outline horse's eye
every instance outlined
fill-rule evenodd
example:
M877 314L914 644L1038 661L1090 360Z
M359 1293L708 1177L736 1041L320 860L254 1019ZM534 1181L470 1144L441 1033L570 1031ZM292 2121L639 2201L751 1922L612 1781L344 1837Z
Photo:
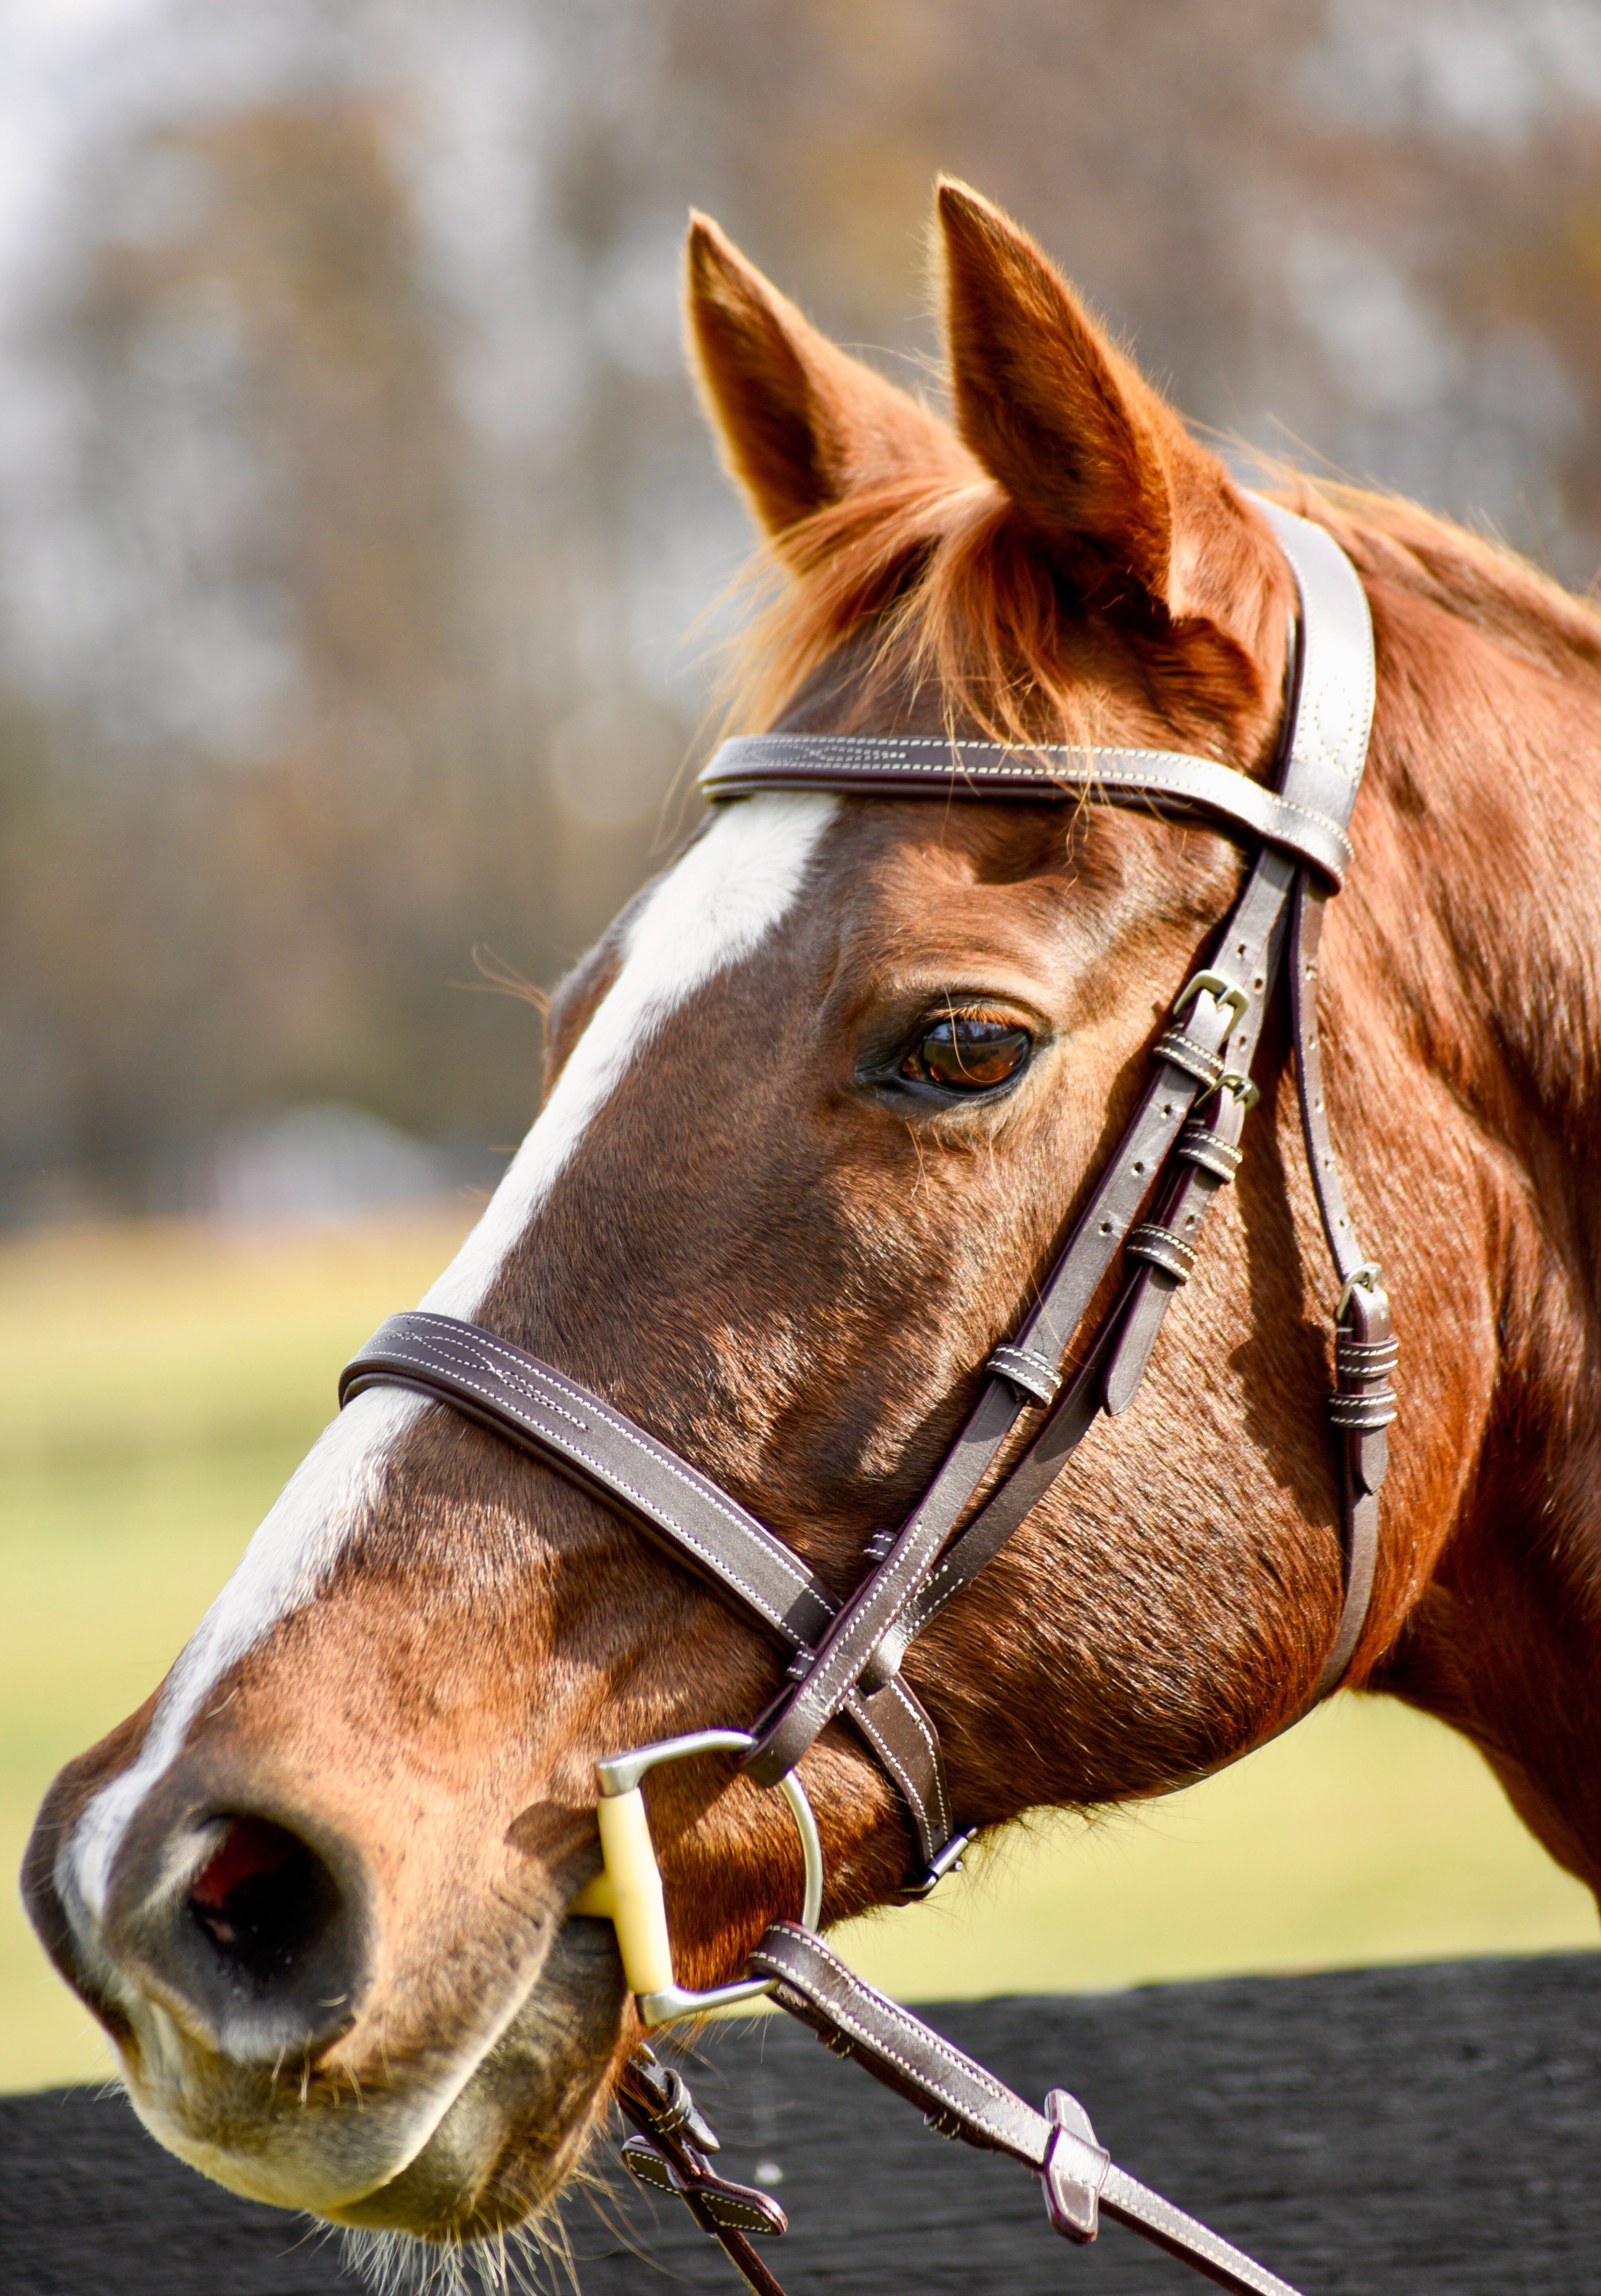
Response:
M975 1094L997 1088L1018 1074L1027 1060L1032 1044L1028 1030L1007 1021L953 1015L934 1023L901 1064L901 1074L908 1078L934 1084L948 1091Z

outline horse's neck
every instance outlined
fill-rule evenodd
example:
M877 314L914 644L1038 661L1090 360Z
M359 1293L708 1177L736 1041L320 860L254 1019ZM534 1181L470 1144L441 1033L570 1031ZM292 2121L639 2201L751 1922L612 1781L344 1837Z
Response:
M1387 700L1374 764L1383 794L1363 855L1372 879L1355 898L1350 927L1374 966L1367 985L1389 1008L1392 1058L1387 1089L1402 1102L1385 1146L1395 1173L1374 1178L1390 1217L1401 1223L1409 1377L1395 1448L1422 1459L1391 1536L1408 1542L1420 1591L1378 1681L1464 1728L1482 1745L1527 1821L1554 1855L1595 1886L1601 1884L1601 1446L1595 1383L1601 1354L1601 1192L1594 1185L1601 1124L1601 675L1580 657L1561 675L1501 642L1408 603L1379 620ZM1362 1061L1361 1023L1354 1010L1346 1020L1346 1061Z
M1531 1165L1555 1156L1557 1168L1538 1175L1541 1196L1589 1176L1590 1131L1601 1115L1601 667L1578 655L1545 660L1406 593L1381 592L1375 603L1382 673L1371 779L1355 823L1359 864L1331 922L1337 934L1347 921L1378 960L1376 986L1410 1031L1414 1054L1442 1078L1479 1133Z

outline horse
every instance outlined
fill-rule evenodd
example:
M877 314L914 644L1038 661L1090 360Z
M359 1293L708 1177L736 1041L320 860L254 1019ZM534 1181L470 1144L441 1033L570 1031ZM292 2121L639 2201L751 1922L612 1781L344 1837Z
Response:
M546 2216L602 2121L639 2028L609 1923L573 1907L599 1872L595 1765L620 1747L751 1723L783 1680L775 1643L581 1486L439 1402L384 1384L357 1394L305 1458L163 1685L49 1790L23 1869L29 1914L56 1966L110 2034L137 2113L162 2144L238 2193L376 2234L465 2243ZM769 791L720 806L554 992L542 1110L476 1227L423 1304L558 1365L751 1512L842 1602L929 1480L1117 1141L1173 1000L1241 887L1239 842L1183 810ZM1589 1406L1601 1332L1601 1222L1587 1161L1601 1087L1601 617L1502 549L1405 503L1281 472L1277 493L1346 553L1372 614L1377 696L1348 887L1330 906L1318 974L1328 1111L1353 1218L1381 1247L1406 1370L1371 1595L1343 1683L1405 1700L1467 1734L1556 1860L1601 1887L1601 1442ZM1118 347L1024 231L948 180L937 192L949 418L834 347L703 217L687 241L688 333L716 437L768 540L776 586L748 643L740 722L803 734L1158 748L1269 777L1290 688L1297 590L1269 520ZM1138 1406L1109 1417L984 1570L903 1651L903 1680L938 1732L952 1806L983 1832L1038 1808L1133 1803L1246 1754L1308 1707L1342 1615L1340 1500L1326 1425L1331 1310L1279 1001L1268 1011L1239 1173L1154 1343ZM801 1851L783 1801L715 1754L659 1772L650 1793L679 1976L727 1981L801 1890ZM907 1802L860 1735L835 1716L800 1764L825 1855L825 1924L894 1899L917 1860Z

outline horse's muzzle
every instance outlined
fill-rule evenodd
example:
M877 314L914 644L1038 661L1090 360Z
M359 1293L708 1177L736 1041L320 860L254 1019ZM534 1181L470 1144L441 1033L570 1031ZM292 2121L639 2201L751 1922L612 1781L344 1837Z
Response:
M533 1904L513 1951L489 1937L487 1910L465 1890L449 1935L439 1934L379 1866L389 1847L254 1766L190 1751L146 1795L117 1849L98 1915L78 1899L66 1846L83 1806L84 1781L66 1773L42 1813L25 1880L29 1912L62 1972L115 2040L135 2110L161 2144L221 2184L256 2200L433 2239L471 2237L520 2220L550 2199L587 2136L620 2043L624 1993L612 1931L600 1922L560 1923L561 1888L550 1916Z

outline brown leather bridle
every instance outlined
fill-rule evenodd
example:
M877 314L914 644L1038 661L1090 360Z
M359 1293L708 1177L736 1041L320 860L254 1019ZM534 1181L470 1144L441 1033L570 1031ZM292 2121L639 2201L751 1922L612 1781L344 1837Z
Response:
M1029 752L945 740L772 734L726 742L700 777L714 804L777 789L1033 801L1079 799L1203 816L1252 850L1245 881L1203 968L1181 990L1125 1131L1022 1324L990 1357L976 1406L901 1529L868 1544L866 1576L842 1603L786 1546L718 1486L611 1406L521 1349L474 1324L425 1312L391 1316L343 1372L340 1401L375 1384L401 1385L452 1406L587 1488L710 1582L792 1653L782 1687L751 1729L743 1765L759 1784L784 1778L830 1720L842 1715L870 1745L903 1797L920 1854L903 1895L926 1896L972 1838L950 1806L934 1726L899 1669L905 1649L1028 1518L1102 1412L1118 1414L1133 1401L1167 1306L1190 1273L1206 1211L1236 1171L1265 1008L1287 959L1294 1063L1308 1166L1340 1290L1334 1321L1335 1390L1327 1402L1340 1457L1342 1571L1342 1614L1310 1705L1339 1686L1364 1626L1372 1585L1396 1350L1377 1267L1362 1257L1345 1208L1326 1119L1317 1023L1317 957L1326 902L1353 857L1347 830L1367 753L1375 691L1371 621L1357 572L1330 535L1274 504L1258 502L1294 573L1300 598L1274 787L1216 761L1169 751L1041 748ZM1055 2091L1043 2119L899 2007L856 1980L809 1928L776 1923L750 1961L779 2001L957 2134L1024 2161L1041 2177L1053 2224L1074 2239L1094 2238L1099 2205L1227 2287L1285 2296L1280 2281L1112 2166L1075 2101ZM743 2235L773 2226L774 2204L716 2178L706 2161L705 2129L646 2051L625 2075L620 2099L641 2132L624 2151L636 2174L681 2193L759 2291L777 2290ZM970 1503L1025 1413L1037 1414L1028 1442L970 1521ZM1063 1369L1086 1315L1120 1257L1123 1272L1110 1308Z

